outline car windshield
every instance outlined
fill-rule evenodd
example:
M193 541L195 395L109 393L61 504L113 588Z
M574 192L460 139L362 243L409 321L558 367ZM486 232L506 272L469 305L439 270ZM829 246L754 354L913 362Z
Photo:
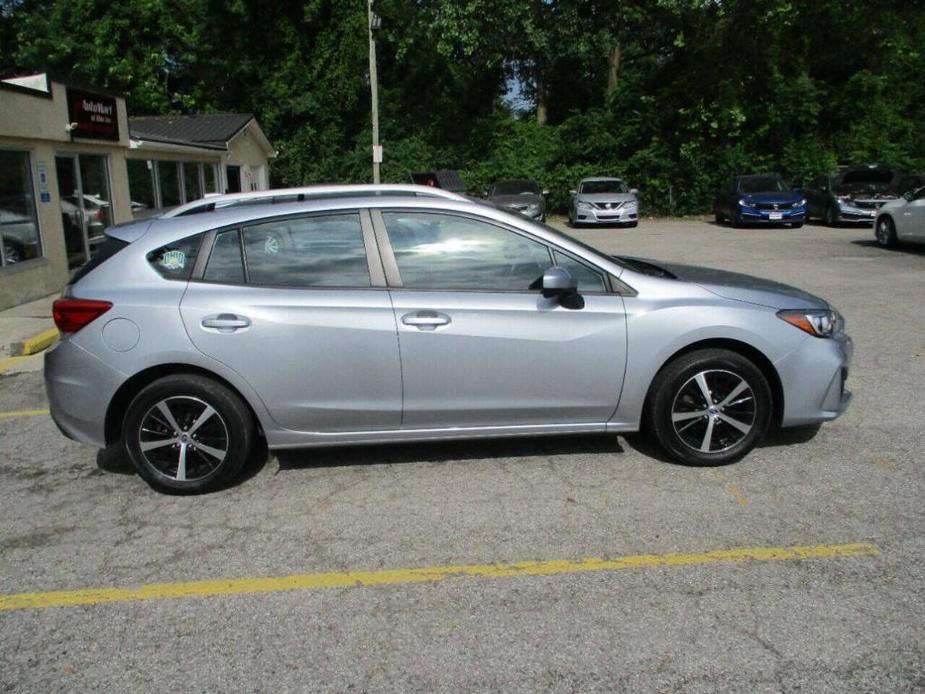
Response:
M739 184L739 188L740 192L749 193L786 192L788 188L782 178L770 176L759 177L741 178Z
M511 180L496 182L493 186L492 191L492 195L496 196L501 195L540 194L540 189L537 183L529 180Z
M618 179L612 180L586 181L581 184L579 192L583 194L603 194L628 193L627 187L623 181Z

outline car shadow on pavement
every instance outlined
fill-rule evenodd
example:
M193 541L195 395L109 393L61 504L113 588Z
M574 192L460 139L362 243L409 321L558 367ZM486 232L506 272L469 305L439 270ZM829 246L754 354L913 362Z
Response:
M874 239L858 239L851 242L852 244L866 248L873 248L888 252L899 252L919 256L925 256L925 245L919 245L900 242L889 248L885 248L881 246Z
M104 472L125 475L135 475L136 471L128 457L121 442L119 442L97 452L96 460L98 468ZM265 439L259 435L254 442L250 455L245 462L239 475L230 482L229 486L235 486L248 480L257 475L265 466L269 458L269 452Z
M411 444L397 443L358 446L286 450L275 451L281 471L309 468L357 466L362 465L460 461L467 460L517 458L539 456L545 457L581 454L624 453L617 436L610 434L594 434L554 437L532 437L470 441L419 442Z
M758 444L757 448L764 448L786 446L802 444L812 440L821 428L820 424L813 425L771 429L762 442ZM683 466L685 465L668 456L654 440L651 436L643 432L635 432L622 435L629 447L641 454L667 464ZM717 467L736 464L733 462L717 465Z

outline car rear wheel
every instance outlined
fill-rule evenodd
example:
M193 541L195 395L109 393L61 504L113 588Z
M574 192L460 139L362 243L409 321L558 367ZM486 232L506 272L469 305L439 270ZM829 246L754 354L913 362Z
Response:
M879 246L886 248L895 246L897 242L897 238L894 224L891 218L884 216L877 221L875 237Z
M205 377L191 374L178 374L159 379L146 387L134 398L126 413L123 429L123 441L127 454L141 477L155 490L168 493L203 493L222 488L238 474L248 456L254 435L254 425L250 412L239 396L223 385Z
M825 221L828 226L833 227L837 226L838 221L837 216L834 206L830 205L826 208L825 217Z
M676 359L663 368L652 384L646 406L646 419L659 445L674 459L685 464L699 466L723 465L740 459L762 440L770 426L772 405L771 391L766 378L753 362L738 353L721 349L707 349L689 353Z

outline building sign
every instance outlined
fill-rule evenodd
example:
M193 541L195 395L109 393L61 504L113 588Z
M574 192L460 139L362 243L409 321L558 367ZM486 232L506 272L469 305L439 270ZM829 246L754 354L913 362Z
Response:
M71 126L70 130L73 137L91 139L118 141L119 137L117 107L115 98L67 87L68 113Z

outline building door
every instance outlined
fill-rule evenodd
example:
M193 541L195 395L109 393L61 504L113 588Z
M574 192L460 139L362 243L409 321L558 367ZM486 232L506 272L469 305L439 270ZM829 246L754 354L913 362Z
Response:
M241 166L226 166L226 178L227 184L225 193L237 193L241 192Z
M105 239L103 231L113 223L110 188L105 156L97 155L57 154L56 159L56 169L63 227L69 268L79 267L89 260L96 248Z

